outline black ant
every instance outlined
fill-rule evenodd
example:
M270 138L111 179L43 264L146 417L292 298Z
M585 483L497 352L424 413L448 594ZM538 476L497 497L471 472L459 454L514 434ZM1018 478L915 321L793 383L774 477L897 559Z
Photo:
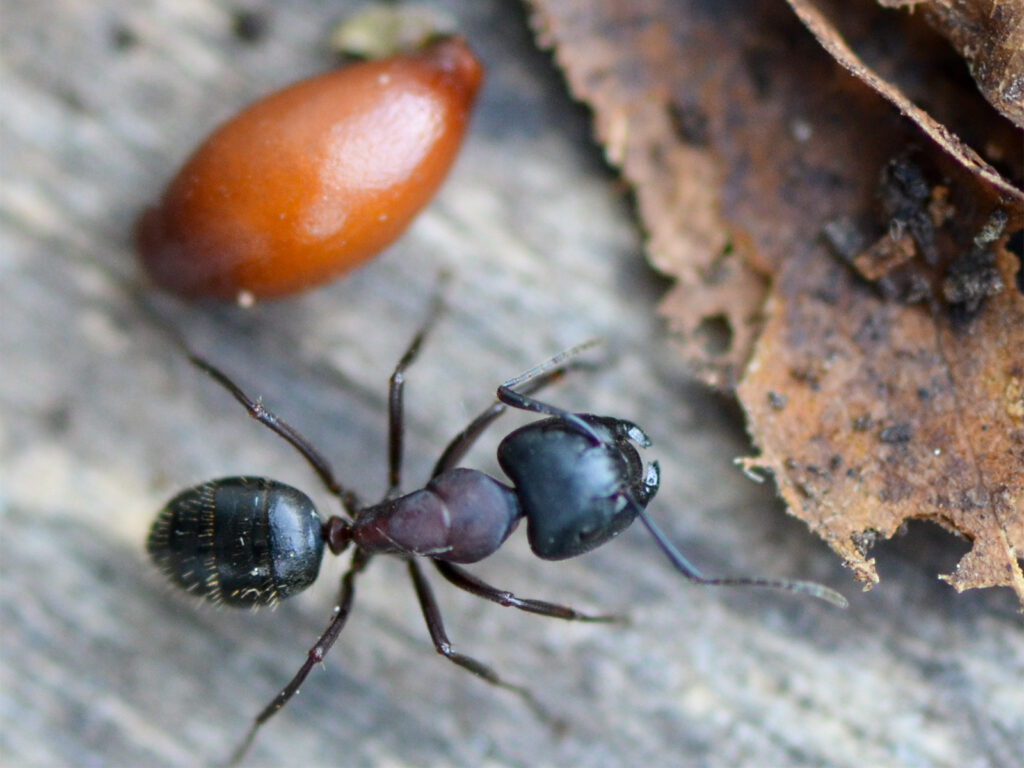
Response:
M845 608L846 600L835 591L813 582L742 578L705 578L681 555L644 511L660 486L657 461L644 465L634 445L649 447L650 440L640 427L622 419L570 412L534 398L531 393L565 373L568 360L590 344L568 350L499 386L496 400L446 446L425 488L403 495L400 490L403 443L403 387L405 370L416 358L435 317L436 308L393 369L389 391L389 489L381 503L365 506L336 480L329 462L296 430L246 394L224 373L198 356L189 360L231 393L255 419L297 448L345 510L323 523L312 501L302 491L268 478L236 477L209 481L179 493L158 513L146 545L153 560L177 586L217 603L235 606L267 606L307 588L317 577L325 544L336 555L353 545L355 552L343 577L333 616L297 674L257 716L229 762L234 765L242 758L262 725L287 703L338 638L353 606L355 578L376 554L390 554L404 558L434 646L440 654L492 684L515 691L536 711L545 712L527 689L506 682L490 667L453 649L444 628L440 610L420 564L423 556L451 583L481 598L528 612L567 620L608 621L613 617L585 615L567 606L519 597L486 584L457 564L477 562L496 552L525 516L530 547L539 558L557 560L577 556L606 543L639 517L668 558L684 577L699 584L761 586L806 594ZM478 437L508 406L549 416L515 430L500 442L497 458L512 487L476 470L456 466Z

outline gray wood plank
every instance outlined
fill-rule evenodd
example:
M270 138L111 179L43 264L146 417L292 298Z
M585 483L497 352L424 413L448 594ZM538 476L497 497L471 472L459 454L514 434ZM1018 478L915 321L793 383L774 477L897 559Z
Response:
M630 616L629 626L574 625L502 609L436 584L454 644L526 686L568 722L562 733L537 720L519 701L435 657L401 563L380 558L360 581L355 615L328 660L255 743L251 765L612 766L1007 766L1024 753L1024 642L1011 594L990 592L956 596L931 575L954 564L963 544L923 527L878 550L884 584L861 596L824 547L779 509L770 487L751 484L730 462L750 451L736 407L690 382L653 312L664 285L645 265L629 201L590 142L586 111L568 101L557 71L533 47L520 6L495 0L436 3L451 11L488 66L489 76L466 148L442 194L398 244L347 279L298 299L241 309L187 304L149 291L130 252L131 223L198 140L218 121L263 92L329 66L324 30L355 3L304 0L273 6L264 38L247 44L232 36L232 5L207 1L4 3L0 28L0 275L0 617L0 762L9 765L197 765L223 759L244 732L250 719L291 675L328 618L342 562L328 562L320 583L290 604L252 615L203 608L167 588L145 560L142 543L155 510L179 488L222 474L261 473L310 489L326 512L333 507L304 463L182 359L171 333L215 361L304 432L333 459L340 477L371 499L385 484L385 381L429 303L438 271L451 270L450 308L408 378L408 485L422 481L443 444L489 401L498 382L585 338L606 338L599 368L570 377L548 396L574 409L621 415L650 430L664 483L651 511L697 564L710 573L751 573L819 579L850 594L850 611L762 592L700 589L682 583L638 526L598 552L568 563L542 563L531 556L521 533L475 573L518 593ZM510 416L481 440L466 464L497 473L493 450L504 431L524 419Z

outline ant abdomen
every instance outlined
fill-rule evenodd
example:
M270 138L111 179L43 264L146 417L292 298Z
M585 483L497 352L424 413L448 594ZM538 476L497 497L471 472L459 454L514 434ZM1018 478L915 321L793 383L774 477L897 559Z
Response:
M514 490L482 472L466 468L456 468L444 472L433 478L424 488L398 498L386 501L360 511L352 527L351 540L363 549L377 554L394 553L419 555L454 563L475 563L493 554L516 528L522 513Z
M324 548L323 526L314 504L306 494L284 483L257 477L234 477L215 480L192 487L177 495L161 510L153 524L147 543L147 550L155 563L173 583L212 602L238 607L269 605L305 589L317 578Z

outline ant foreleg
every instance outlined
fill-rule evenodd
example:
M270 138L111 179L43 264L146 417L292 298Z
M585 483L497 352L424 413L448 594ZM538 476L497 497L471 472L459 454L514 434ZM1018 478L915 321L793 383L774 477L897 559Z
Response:
M426 318L410 342L396 366L390 378L388 403L389 413L389 466L387 499L398 495L400 488L404 441L403 392L405 371L416 359L420 352L422 345L444 308L442 284L437 290Z
M508 405L499 401L492 404L482 412L464 429L451 440L436 463L431 475L432 478L456 466L484 431L488 427L507 410ZM542 388L563 376L567 369L566 365L545 372L531 379L521 394L529 394Z
M445 561L433 560L433 563L442 576L455 586L474 595L491 601L505 607L513 607L526 612L549 617L590 622L619 622L625 620L621 617L608 615L592 615L579 612L571 607L540 600L520 598L510 592L498 589L484 582L471 573L456 565Z

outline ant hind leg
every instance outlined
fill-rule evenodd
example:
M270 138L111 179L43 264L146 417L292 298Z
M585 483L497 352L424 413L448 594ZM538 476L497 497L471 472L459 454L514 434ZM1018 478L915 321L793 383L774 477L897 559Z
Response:
M368 565L370 557L361 551L357 550L348 569L342 578L339 596L330 622L313 647L309 649L306 660L290 681L256 717L246 735L231 755L227 765L232 766L238 765L250 748L260 728L274 715L297 693L314 666L322 661L341 633L351 612L355 595L355 576Z
M610 615L592 615L579 612L571 607L540 600L516 597L513 593L496 588L455 564L433 559L433 563L442 576L455 586L481 598L486 599L505 607L513 607L529 613L556 618L589 622L605 622L609 623L624 621L622 617Z
M541 704L527 688L507 682L492 668L469 656L457 652L453 649L444 627L440 609L432 590L416 558L408 558L407 564L429 633L437 652L449 660L489 683L517 694L523 701L542 721L554 724L557 729L564 727L564 723L552 716L551 712Z

